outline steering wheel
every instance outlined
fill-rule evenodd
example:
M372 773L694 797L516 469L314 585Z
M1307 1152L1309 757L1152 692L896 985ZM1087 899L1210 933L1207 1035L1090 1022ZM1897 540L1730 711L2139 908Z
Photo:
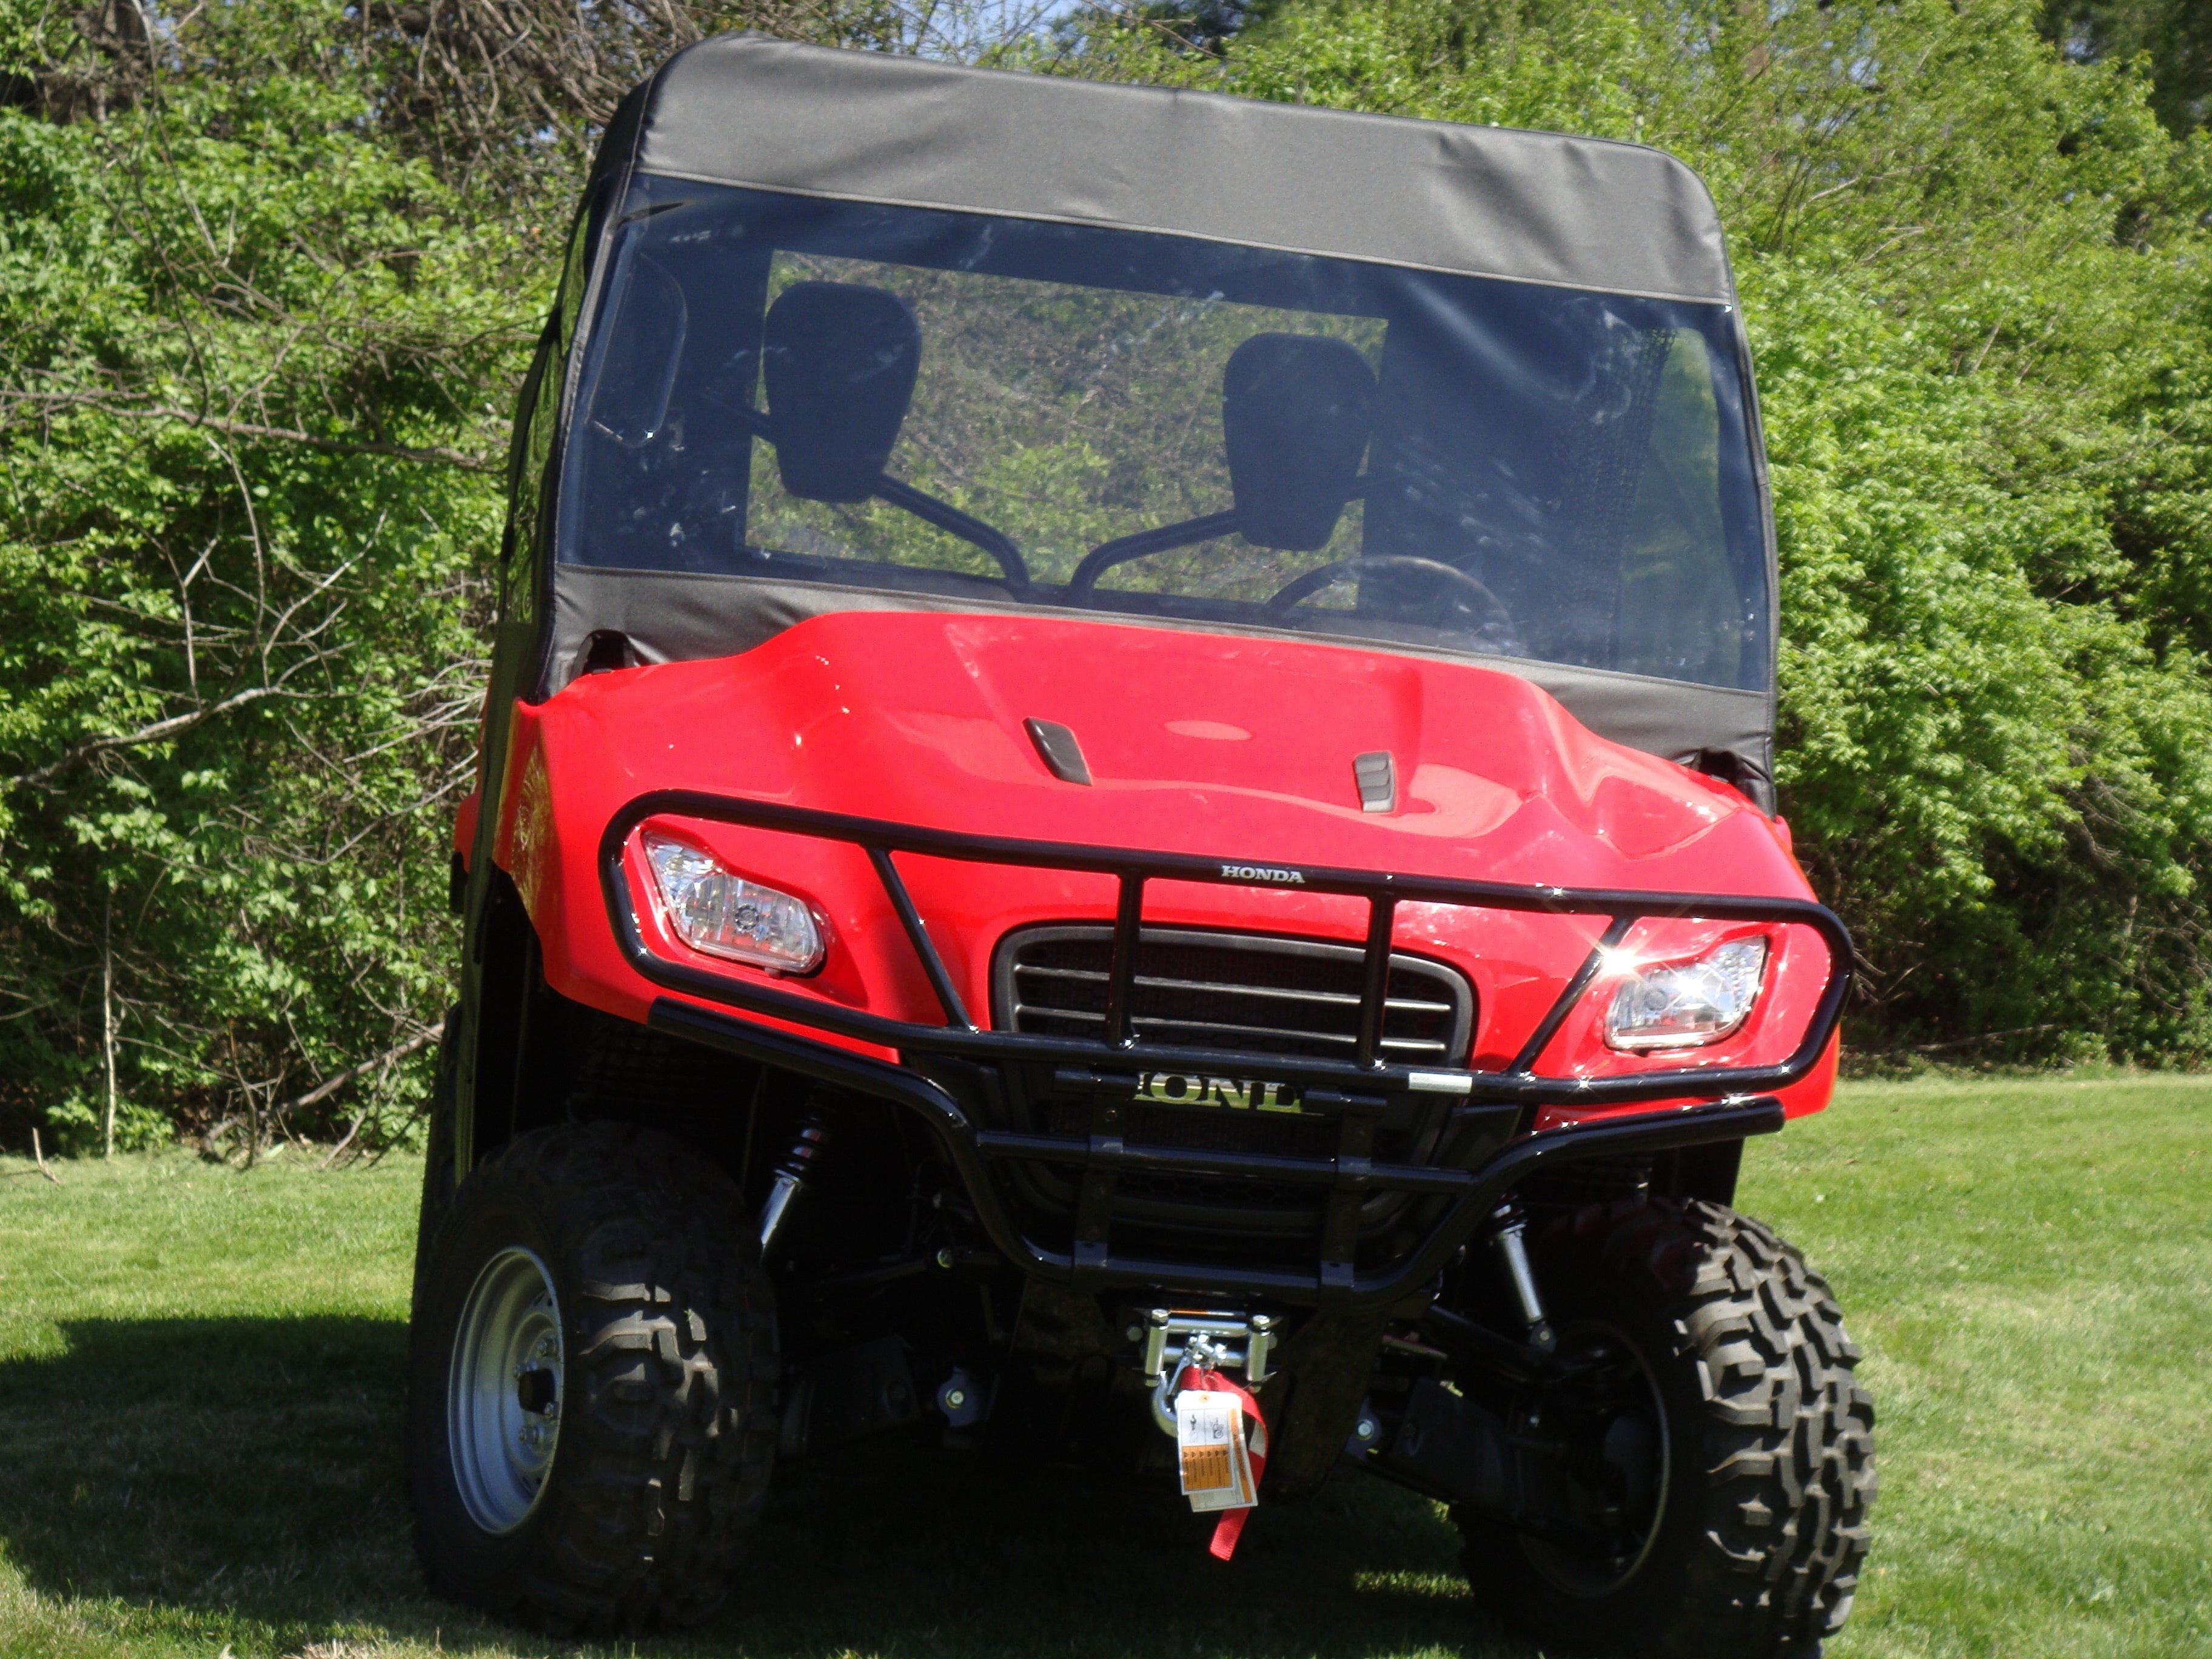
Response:
M1474 595L1487 613L1486 620L1510 631L1513 619L1496 595L1480 580L1455 567L1443 562L1410 556L1358 556L1309 571L1287 584L1267 600L1265 608L1269 615L1279 618L1346 575L1364 569L1393 569L1419 573L1442 578Z

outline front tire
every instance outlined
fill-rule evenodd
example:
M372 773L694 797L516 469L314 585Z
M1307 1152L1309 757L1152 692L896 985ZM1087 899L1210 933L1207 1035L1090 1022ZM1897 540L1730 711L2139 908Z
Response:
M1871 1401L1853 1374L1857 1358L1826 1282L1765 1225L1709 1202L1651 1199L1587 1206L1535 1240L1535 1266L1567 1360L1581 1360L1580 1381L1528 1392L1510 1405L1510 1429L1526 1441L1559 1439L1573 1474L1551 1488L1564 1497L1534 1528L1462 1509L1465 1570L1479 1598L1539 1642L1588 1651L1629 1650L1679 1659L1766 1659L1812 1653L1845 1621L1868 1543L1866 1510L1875 1492Z
M599 1634L695 1624L720 1605L746 1528L764 1502L775 1445L775 1339L770 1287L753 1255L732 1183L666 1137L603 1123L544 1129L517 1139L462 1182L422 1249L410 1358L407 1460L418 1554L432 1589L452 1599L562 1634Z

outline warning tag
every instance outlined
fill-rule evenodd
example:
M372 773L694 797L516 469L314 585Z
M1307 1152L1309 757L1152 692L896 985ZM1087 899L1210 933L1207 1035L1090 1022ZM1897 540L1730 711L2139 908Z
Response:
M1176 1404L1177 1437L1182 1486L1194 1511L1204 1512L1252 1507L1257 1500L1248 1450L1243 1407L1237 1395L1224 1392L1187 1390L1178 1394Z

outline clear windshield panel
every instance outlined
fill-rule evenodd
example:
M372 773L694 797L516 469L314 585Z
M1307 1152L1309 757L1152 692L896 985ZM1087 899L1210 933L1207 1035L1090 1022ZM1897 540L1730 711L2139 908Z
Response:
M620 226L571 427L557 537L564 563L751 575L860 589L917 591L1116 616L1282 629L1338 639L1526 658L1719 686L1764 688L1771 603L1733 319L1723 308L1469 278L1172 237L645 180Z

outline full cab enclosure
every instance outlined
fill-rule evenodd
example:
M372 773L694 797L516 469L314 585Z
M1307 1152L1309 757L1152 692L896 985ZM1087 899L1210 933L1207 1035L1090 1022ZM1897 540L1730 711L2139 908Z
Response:
M1478 1595L1543 1641L1701 1656L1808 1650L1844 1621L1866 1541L1873 1416L1828 1289L1787 1243L1729 1207L1741 1143L1827 1103L1850 949L1798 871L1772 795L1775 552L1749 356L1712 202L1686 168L1648 148L961 68L735 35L686 49L627 99L603 140L518 411L480 780L456 830L463 993L447 1030L418 1247L408 1452L423 1565L443 1592L563 1631L696 1620L744 1591L737 1551L777 1462L879 1432L1129 1470L1234 1518L1364 1472L1451 1503ZM1202 1413L1250 1457L1257 1492L1209 1488Z

